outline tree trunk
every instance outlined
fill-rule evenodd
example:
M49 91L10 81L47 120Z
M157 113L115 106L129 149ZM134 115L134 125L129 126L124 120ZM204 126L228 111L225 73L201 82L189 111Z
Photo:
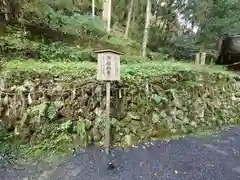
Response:
M112 7L111 3L112 5L112 0L108 0L108 14L107 27L107 32L110 32L111 28L111 5Z
M92 15L94 18L95 14L95 0L92 0Z
M151 9L151 0L147 0L146 15L145 25L144 34L142 45L142 56L145 57L146 57L146 49L148 41L148 34L150 21Z
M222 39L220 37L217 41L216 46L216 48L219 52L221 49L222 43Z
M132 24L135 25L136 14L137 10L138 0L135 0L135 2L133 8L133 13L132 17L133 15L132 20Z
M105 27L107 30L107 32L110 32L111 24L111 2L112 4L111 0L104 0L103 5L102 19L105 23Z
M5 15L5 20L8 21L9 19L8 12L9 14L8 10L9 8L8 9L8 4L6 0L3 0L2 3L3 3L3 7Z
M126 28L124 36L126 39L128 36L130 25L132 14L134 2L134 0L131 0L129 9L128 14Z

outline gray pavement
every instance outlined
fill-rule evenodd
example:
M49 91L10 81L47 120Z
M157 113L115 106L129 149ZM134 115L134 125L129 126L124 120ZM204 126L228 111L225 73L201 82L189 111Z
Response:
M126 149L114 149L112 152L112 160L116 167L114 170L107 170L107 165L108 159L101 149L87 149L83 152L79 152L73 156L67 159L62 163L53 169L46 171L34 176L25 173L25 177L29 176L29 179L44 180L129 180L240 180L240 127L234 127L225 132L220 133L218 136L194 137L188 137L180 140L164 141L156 141L139 145L139 146ZM24 179L21 170L16 169L9 172L0 169L0 180L20 179Z

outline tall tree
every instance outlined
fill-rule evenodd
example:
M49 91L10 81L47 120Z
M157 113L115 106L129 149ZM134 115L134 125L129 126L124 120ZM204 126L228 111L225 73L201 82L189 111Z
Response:
M95 0L92 0L92 15L94 18L95 14Z
M5 16L5 20L8 21L9 19L9 14L8 16L9 10L9 5L7 0L2 0L2 4Z
M104 0L103 5L103 11L102 18L105 23L105 26L107 30L107 32L110 32L111 26L111 13L112 15L111 10L112 4L112 0Z
M130 23L132 18L132 14L133 10L134 0L131 0L130 2L130 6L128 12L127 22L125 32L124 37L127 38L129 33Z
M150 21L151 13L151 9L152 3L151 5L151 0L147 0L146 13L145 26L144 30L144 34L142 44L142 56L145 57L146 57L146 51L148 40L148 36Z

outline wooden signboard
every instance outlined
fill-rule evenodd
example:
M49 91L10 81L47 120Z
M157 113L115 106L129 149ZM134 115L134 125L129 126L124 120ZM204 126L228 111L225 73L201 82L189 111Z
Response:
M98 53L98 59L97 76L97 80L104 81L120 81L120 54L117 52L110 50L106 50L104 51L97 51Z

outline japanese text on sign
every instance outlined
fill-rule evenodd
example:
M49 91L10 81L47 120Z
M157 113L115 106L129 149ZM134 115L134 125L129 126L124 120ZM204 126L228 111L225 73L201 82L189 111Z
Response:
M119 81L120 79L120 56L112 53L102 53L98 54L98 73L97 78L98 80L111 81Z

